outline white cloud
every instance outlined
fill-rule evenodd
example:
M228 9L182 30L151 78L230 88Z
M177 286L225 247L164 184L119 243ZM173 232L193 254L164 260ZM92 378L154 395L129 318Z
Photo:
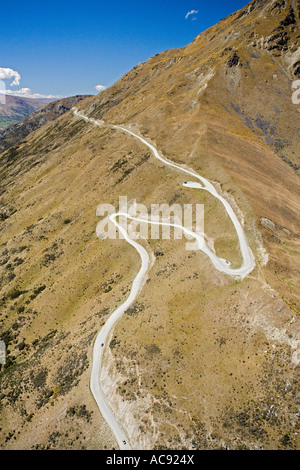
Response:
M29 88L22 88L20 89L15 91L7 90L8 93L17 93L21 95L26 95L26 96L32 93L31 89Z
M191 15L194 15L198 13L200 11L198 10L192 10L190 11L186 14L185 19L189 19L187 18Z
M96 85L95 88L97 91L102 91L106 89L106 86L102 85Z
M2 89L0 89L0 94L11 95L22 97L38 99L44 99L42 98L53 99L58 99L63 97L60 95L46 95L38 93L33 93L31 89L29 88L22 88L18 90Z
M28 98L43 99L43 98L56 99L63 98L59 95L46 95L38 93L33 93L31 89L23 87L17 90L6 89L4 82L0 83L0 95L11 95L24 97ZM4 68L0 67L0 80L9 80L13 79L10 85L14 87L20 85L21 76L18 72L10 68Z
M18 72L12 69L8 68L1 68L0 66L0 79L13 79L12 83L11 81L11 86L18 86L20 83L21 76L20 75Z

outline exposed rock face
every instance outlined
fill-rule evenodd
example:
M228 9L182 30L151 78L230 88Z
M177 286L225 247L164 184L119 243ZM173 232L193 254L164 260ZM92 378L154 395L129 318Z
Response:
M228 67L230 67L231 69L231 67L239 65L240 61L239 63L240 59L237 53L238 52L234 52L233 56L229 59L227 63Z

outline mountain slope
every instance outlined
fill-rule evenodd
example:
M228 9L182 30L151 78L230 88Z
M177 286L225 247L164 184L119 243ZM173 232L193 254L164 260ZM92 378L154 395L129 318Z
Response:
M127 435L132 448L209 449L299 449L299 426L297 392L299 384L299 211L300 195L298 141L299 113L291 98L293 82L297 76L299 41L299 1L255 1L201 34L185 48L166 51L135 67L110 88L78 104L81 113L105 123L100 128L74 115L72 110L28 135L24 141L0 154L1 267L1 337L7 345L7 363L0 371L2 445L4 449L82 448L93 449L115 448L116 444L89 392L93 340L105 320L126 299L141 262L135 250L123 240L98 240L95 231L100 218L95 214L99 204L108 203L118 208L119 196L144 204L150 211L151 204L204 204L206 241L219 255L238 266L241 261L236 233L222 206L209 193L184 187L182 174L154 159L145 144L109 125L118 123L150 141L168 160L190 167L212 182L218 191L229 201L241 221L255 259L255 269L242 281L218 272L202 252L186 249L186 240L151 239L140 241L154 260L139 297L118 322L105 349L101 383L113 411Z
M156 92L160 100L165 100L171 112L175 98L177 107L181 103L191 108L190 114L209 103L209 108L213 102L216 110L230 120L231 116L237 117L241 123L241 128L247 127L285 159L289 159L296 169L299 165L298 154L296 147L297 143L291 137L297 134L299 112L291 100L292 93L291 82L299 77L299 2L291 1L262 1L250 3L248 7L224 20L200 35L188 46L181 49L166 51L139 65L122 78L122 88L119 82L102 94L97 103L93 103L95 115L104 116L112 107L115 116L118 112L118 106L123 108L124 100L134 101L134 106L129 105L127 115L122 115L121 120L133 119L137 111L141 117L148 113L148 106L154 107ZM132 89L136 94L133 100ZM260 98L266 93L265 100Z

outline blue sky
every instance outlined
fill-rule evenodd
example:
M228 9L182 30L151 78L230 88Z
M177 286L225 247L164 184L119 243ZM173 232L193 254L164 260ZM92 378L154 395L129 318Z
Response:
M195 36L231 13L245 6L248 0L181 0L115 1L89 0L84 1L32 0L28 2L15 0L12 2L3 2L1 6L0 51L0 78L11 93L22 89L24 96L35 94L61 96L69 96L77 94L97 94L96 85L110 86L135 65L166 49L181 47L191 42Z

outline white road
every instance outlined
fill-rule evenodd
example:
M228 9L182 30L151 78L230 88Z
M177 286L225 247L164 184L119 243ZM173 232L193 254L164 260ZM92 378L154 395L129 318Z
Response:
M137 296L148 269L149 263L149 256L146 250L140 245L130 238L126 230L116 222L117 214L110 216L110 218L123 235L125 240L135 248L141 257L141 267L132 284L130 294L126 301L112 313L98 334L95 341L93 349L93 358L90 385L92 393L104 418L114 434L121 450L130 450L131 448L124 432L116 420L111 410L107 404L100 386L100 377L102 358L105 344L110 332L117 321L130 306L134 301Z
M165 164L189 175L198 181L187 181L182 184L186 187L206 190L220 201L223 205L235 228L239 241L240 250L242 257L242 263L240 267L232 270L229 262L219 257L209 249L204 238L200 235L187 229L183 226L164 222L156 222L139 218L135 218L126 213L117 213L110 216L110 220L115 224L117 228L122 234L125 240L135 248L139 254L141 259L141 267L132 284L130 294L126 301L112 313L98 334L94 344L93 353L93 359L90 385L92 393L104 418L114 434L121 450L130 450L131 448L127 438L119 423L116 420L106 401L100 386L100 376L103 352L109 335L116 322L134 301L138 294L142 286L146 276L149 265L149 256L146 250L139 244L130 238L127 232L116 220L119 216L123 216L133 220L152 224L167 225L180 228L188 235L194 237L197 242L198 248L208 256L217 270L232 276L237 276L243 278L252 271L255 266L254 257L249 247L242 227L236 215L228 201L221 196L210 182L192 170L177 165L161 156L155 147L141 137L129 130L120 126L108 124L109 126L129 134L143 143L151 150L155 158L161 161ZM75 108L73 108L74 114L79 117L98 126L107 125L106 123L97 121L95 119L86 117Z

